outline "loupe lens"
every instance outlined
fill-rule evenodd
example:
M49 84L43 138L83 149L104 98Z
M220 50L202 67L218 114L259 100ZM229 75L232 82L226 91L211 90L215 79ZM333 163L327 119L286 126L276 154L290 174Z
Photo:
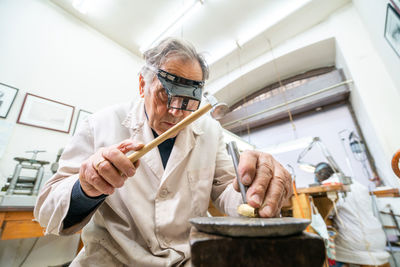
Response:
M176 96L171 96L170 99L169 104L169 108L180 109L180 110L195 111L198 109L200 102L200 101L186 97Z

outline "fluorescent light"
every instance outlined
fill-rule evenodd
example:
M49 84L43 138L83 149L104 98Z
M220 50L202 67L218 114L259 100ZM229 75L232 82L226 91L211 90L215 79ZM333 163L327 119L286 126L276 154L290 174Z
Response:
M304 138L300 138L295 140L277 144L278 145L271 146L261 149L261 151L269 153L274 155L278 154L292 151L305 148L306 147L312 142L313 138L311 137L306 137Z
M165 28L152 40L144 44L139 48L142 53L161 40L166 37L169 36L181 27L185 19L196 10L203 4L204 0L195 0L184 6L180 12L177 15L173 22Z
M303 170L304 171L312 173L314 173L315 169L315 167L310 164L308 164L300 163L299 166L299 168Z
M245 141L245 140L238 136L227 130L223 129L224 142L227 143L232 142L230 141L235 141L240 152L241 151L250 150L254 150L255 148L255 146Z

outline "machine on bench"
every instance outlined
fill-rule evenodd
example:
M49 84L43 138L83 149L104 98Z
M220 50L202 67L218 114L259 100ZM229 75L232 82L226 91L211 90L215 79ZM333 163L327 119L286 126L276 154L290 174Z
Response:
M18 157L13 158L18 162L15 167L12 175L8 177L6 184L3 187L1 191L5 192L1 204L3 206L33 206L35 202L36 196L37 196L43 179L44 173L44 166L50 162L36 159L38 153L45 152L44 150L34 150L32 151L26 151L26 153L33 153L32 158Z

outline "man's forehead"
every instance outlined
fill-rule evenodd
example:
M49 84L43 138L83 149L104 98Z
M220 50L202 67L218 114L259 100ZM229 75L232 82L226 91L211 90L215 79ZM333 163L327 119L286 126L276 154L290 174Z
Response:
M180 77L192 80L196 80L201 81L203 78L203 73L199 62L196 60L183 59L178 57L171 57L173 58L168 58L160 67L160 69Z

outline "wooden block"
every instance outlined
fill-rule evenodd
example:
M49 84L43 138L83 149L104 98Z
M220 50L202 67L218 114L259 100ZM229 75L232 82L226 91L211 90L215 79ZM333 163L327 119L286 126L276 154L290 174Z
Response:
M300 194L303 193L311 195L319 195L324 194L324 193L333 191L338 192L346 192L350 191L350 186L348 185L339 184L335 184L333 185L326 185L318 186L303 188L297 188L297 192Z
M32 221L6 221L4 225L1 237L2 240L16 239L23 238L28 238L39 237L44 235L44 228L41 227L38 222Z
M373 195L371 194L377 195L375 196L379 198L382 197L400 197L399 190L398 188L390 188L392 189L380 190L376 190L371 192L370 194Z
M210 199L209 204L208 211L211 215L215 217L226 216L226 215L219 211L214 205Z
M325 221L328 217L334 208L334 206L331 200L326 197L314 197L313 200L316 207L324 220Z
M298 194L298 195L300 206L299 205L297 201L295 196L292 196L292 197L293 217L298 218L303 218L302 214L300 210L301 208L303 211L303 213L306 219L311 219L311 207L307 194L301 193L302 194Z
M394 226L390 225L383 225L383 228L388 229L397 229L397 226L392 225Z
M302 233L303 234L284 237L254 238L247 238L243 237L237 238L213 235L202 233L192 229L190 240L192 257L191 262L193 266L202 267L223 267L227 266L231 267L240 266L264 266L285 267L289 266L304 267L322 267L325 257L325 249L323 240L318 236L314 234Z

